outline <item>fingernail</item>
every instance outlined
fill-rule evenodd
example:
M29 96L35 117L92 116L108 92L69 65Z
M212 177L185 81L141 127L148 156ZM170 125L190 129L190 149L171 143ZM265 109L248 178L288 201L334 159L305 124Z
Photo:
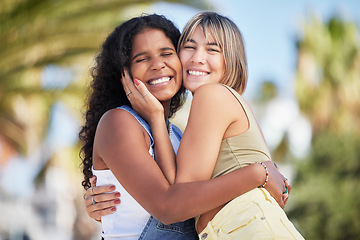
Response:
M118 191L116 194L115 192L115 197L120 197L120 193Z
M116 189L116 188L113 184L111 187L110 185L110 190L112 190L112 191Z
M111 211L114 211L112 212L116 211L116 207L113 207L112 209L111 207Z
M140 85L140 81L139 80L135 78L134 81L135 85L138 86Z
M114 201L114 204L120 204L120 200L118 199Z

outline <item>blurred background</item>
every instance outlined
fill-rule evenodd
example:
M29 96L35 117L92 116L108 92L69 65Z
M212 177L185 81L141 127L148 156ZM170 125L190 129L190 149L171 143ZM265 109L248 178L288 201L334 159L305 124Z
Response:
M360 41L359 36L360 14L360 1L350 0L239 1L235 0L172 1L90 0L0 0L0 240L35 240L100 239L100 225L86 215L83 202L82 176L78 154L81 145L77 135L83 122L84 104L90 80L89 71L99 47L113 28L125 20L143 13L156 13L165 15L182 30L186 22L199 11L212 10L229 17L236 23L244 35L249 67L249 84L244 96L248 99L263 130L274 160L293 185L293 190L285 210L290 218L306 239L360 239ZM184 129L191 99L190 94L188 101L172 121Z

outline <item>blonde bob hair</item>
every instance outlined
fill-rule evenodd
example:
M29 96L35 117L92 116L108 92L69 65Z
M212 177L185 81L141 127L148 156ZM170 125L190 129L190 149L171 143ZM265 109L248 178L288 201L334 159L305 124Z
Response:
M241 33L237 26L228 18L213 12L201 12L193 17L186 25L179 40L178 49L179 53L185 43L190 40L195 30L199 25L203 31L207 40L210 35L214 39L223 52L225 63L225 70L224 77L220 82L232 88L241 94L244 92L247 82L247 63L243 38Z

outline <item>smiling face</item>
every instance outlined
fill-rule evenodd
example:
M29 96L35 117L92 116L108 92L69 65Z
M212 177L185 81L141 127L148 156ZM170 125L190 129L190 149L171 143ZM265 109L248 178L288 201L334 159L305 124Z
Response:
M182 70L180 61L178 57L174 46L169 38L159 29L146 29L135 36L134 39L130 58L130 69L133 78L136 78L143 82L148 89L158 100L163 102L166 101L170 102L170 100L180 89L182 82Z
M200 86L207 83L219 83L224 78L225 68L225 62L223 52L219 45L215 41L213 37L209 34L206 38L202 29L198 25L190 38L181 46L180 53L180 58L183 68L183 83L186 88L192 92L193 92Z

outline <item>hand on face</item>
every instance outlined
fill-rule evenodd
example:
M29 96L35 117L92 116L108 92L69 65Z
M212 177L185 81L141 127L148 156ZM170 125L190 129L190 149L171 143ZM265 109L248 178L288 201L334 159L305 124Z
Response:
M133 109L151 125L151 122L155 119L160 119L158 118L164 119L164 110L163 106L149 91L145 86L144 83L137 79L134 79L135 85L131 79L128 72L125 70L125 75L121 80L125 91Z
M169 103L171 99L180 89L182 82L182 70L180 61L176 53L175 47L170 39L165 35L163 31L156 29L148 28L134 36L130 59L130 70L132 77L142 81L148 90L160 101Z

